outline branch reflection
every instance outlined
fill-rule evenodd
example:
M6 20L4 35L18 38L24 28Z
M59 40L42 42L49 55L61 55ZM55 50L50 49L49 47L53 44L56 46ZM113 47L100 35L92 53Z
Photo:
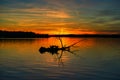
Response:
M68 46L63 46L62 40L63 39L59 38L61 45L61 47L60 47L56 45L50 45L52 46L45 48L47 47L40 47L39 51L41 54L45 54L46 52L51 54L52 55L56 55L57 56L56 60L57 58L58 63L63 65L62 58L64 52L66 51L77 56L79 56L75 53L73 52L75 51L71 51L71 47L72 47L78 43L82 41L84 41L84 39L78 41Z

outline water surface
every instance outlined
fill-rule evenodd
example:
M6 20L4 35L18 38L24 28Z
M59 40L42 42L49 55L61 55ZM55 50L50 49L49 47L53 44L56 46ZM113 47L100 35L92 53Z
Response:
M51 45L58 45L60 48L61 46L60 42L58 38L41 38L37 39L0 39L0 80L48 80L120 80L120 38L85 38L87 39L81 38L61 38L65 47L72 44L80 40L82 41L70 48L71 53L67 51L63 51L63 54L61 58L58 58L59 54L60 56L61 51L58 52L58 54L53 54L53 55L48 52L46 52L42 54L38 51L41 46L48 47Z

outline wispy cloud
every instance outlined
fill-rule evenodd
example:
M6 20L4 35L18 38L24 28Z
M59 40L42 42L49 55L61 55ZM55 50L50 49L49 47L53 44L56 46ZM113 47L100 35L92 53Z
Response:
M47 18L48 17L57 18L70 18L72 17L68 14L64 12L60 11L53 11L46 13Z
M120 18L120 14L119 16L120 11L119 7L120 7L119 3L120 1L118 0L77 0L1 0L0 3L0 25L1 23L0 29L3 28L1 29L5 28L16 29L14 28L24 30L25 28L28 29L36 29L41 30L43 29L47 31L46 29L50 29L51 31L55 29L57 32L56 28L57 29L56 27L63 28L69 30L74 30L78 31L85 30L96 31L100 32L98 30L102 31L106 30L120 30L119 26Z

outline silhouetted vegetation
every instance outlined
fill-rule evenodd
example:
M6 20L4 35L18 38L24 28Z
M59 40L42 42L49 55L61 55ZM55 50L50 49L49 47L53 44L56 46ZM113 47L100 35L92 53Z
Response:
M63 46L63 43L61 38L59 36L60 44L61 42L61 47L60 47L56 45L50 45L50 47L45 48L47 47L40 47L39 51L41 54L45 54L47 52L53 55L56 55L59 63L61 63L63 66L62 57L63 53L66 51L71 53L75 55L77 55L73 52L71 52L70 48L72 47L81 41L85 40L84 39L72 44L68 46Z
M61 52L66 51L71 52L70 49L71 47L84 40L86 39L84 39L79 41L72 44L68 46L63 46L63 44L61 38L59 38L61 45L61 47L60 47L56 45L50 45L50 47L45 48L47 47L40 47L39 52L42 54L46 52L48 52L52 54L53 55L54 54L58 54L58 51L63 51Z
M46 34L36 34L32 32L28 32L16 31L12 32L14 31L0 31L0 38L39 38L43 37L41 38L46 37L50 37Z

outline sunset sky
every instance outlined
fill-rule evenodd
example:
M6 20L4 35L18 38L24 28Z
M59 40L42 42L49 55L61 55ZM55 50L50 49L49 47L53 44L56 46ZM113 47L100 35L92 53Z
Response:
M30 31L38 33L57 34L105 34L103 33L112 34L120 34L120 0L0 0L0 30L19 31Z

